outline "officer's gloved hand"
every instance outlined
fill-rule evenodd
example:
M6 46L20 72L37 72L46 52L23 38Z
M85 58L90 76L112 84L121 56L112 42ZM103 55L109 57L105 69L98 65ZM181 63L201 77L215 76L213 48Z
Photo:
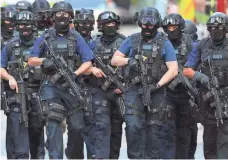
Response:
M56 65L55 64L52 60L48 59L44 59L42 62L41 68L42 67L44 73L47 74L51 74L51 75L55 73L56 69Z
M76 81L77 80L77 76L75 72L74 71L71 75L72 80Z
M199 81L204 87L208 88L209 80L210 80L208 76L200 72L196 71L193 79L196 81Z
M150 94L151 94L158 90L160 87L159 85L151 85L149 86Z
M132 69L137 67L137 63L136 59L132 58L129 58L128 63L129 67Z

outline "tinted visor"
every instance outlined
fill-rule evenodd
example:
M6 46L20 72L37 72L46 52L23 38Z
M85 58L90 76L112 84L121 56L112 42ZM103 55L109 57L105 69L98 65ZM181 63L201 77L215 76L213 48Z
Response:
M225 24L225 19L221 17L212 17L208 20L208 24L220 23Z
M118 16L115 14L110 12L108 13L103 14L100 16L101 20L100 18L101 22L103 20L111 20L109 19L114 20L118 20Z
M22 13L18 13L16 20L16 24L35 24L34 17L32 14L25 13L21 12Z
M167 18L163 21L163 25L179 25L180 23L178 19L171 18Z
M157 20L155 17L147 16L142 16L144 17L139 17L139 21L143 24L149 24L156 25L158 21Z

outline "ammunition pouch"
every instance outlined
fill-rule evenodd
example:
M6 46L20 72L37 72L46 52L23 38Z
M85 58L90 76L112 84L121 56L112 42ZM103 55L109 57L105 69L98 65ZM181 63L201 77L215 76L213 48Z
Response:
M66 111L64 106L57 103L51 102L50 102L48 106L50 107L50 110L47 117L48 119L52 119L58 121L58 122L62 122L65 116L66 112Z
M153 113L158 113L158 121L166 122L166 121L170 119L174 119L175 118L175 114L173 110L174 110L174 107L170 105L165 105L167 106L161 106L158 108L150 108L150 111L148 112Z

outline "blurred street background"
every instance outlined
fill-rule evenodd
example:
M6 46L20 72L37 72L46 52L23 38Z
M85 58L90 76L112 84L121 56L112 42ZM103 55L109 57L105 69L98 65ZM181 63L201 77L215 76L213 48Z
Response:
M179 13L184 17L182 18L192 20L197 24L199 40L209 35L208 34L205 24L211 14L216 11L223 12L228 14L228 0L64 0L72 4L74 10L83 8L88 9L93 9L96 19L100 13L104 11L113 11L120 16L124 20L123 24L120 28L119 32L126 36L140 31L140 29L137 25L132 23L132 17L136 11L148 6L157 8L159 11L163 19L167 14L174 13ZM6 125L6 117L1 110L0 115L1 119L0 120L1 128L0 126L1 134L0 140L1 146L1 151L0 159L6 159L5 141ZM203 152L203 142L202 144L203 126L199 124L198 125L199 130L198 135L198 142L197 151L195 155L195 159L204 159ZM123 135L121 152L120 159L127 159L127 150L125 133L124 128L126 126L123 126ZM0 0L0 6L15 5L18 0ZM64 147L66 147L67 139L67 132L64 135ZM51 6L56 2L61 0L48 0ZM95 30L93 35L97 35L97 28L95 25ZM34 0L28 0L29 2L33 3ZM48 156L46 153L46 159ZM86 156L86 149L85 154Z

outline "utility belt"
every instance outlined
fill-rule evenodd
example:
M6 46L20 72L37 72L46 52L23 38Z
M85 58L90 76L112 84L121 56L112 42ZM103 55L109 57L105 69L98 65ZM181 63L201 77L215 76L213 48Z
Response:
M141 84L142 80L143 79L139 76L134 76L136 77L129 79L131 80L127 80L128 85L132 84L134 84L132 85ZM144 81L145 79L146 78L146 82L149 84L155 84L159 81L156 79L156 80L152 77L151 76L147 76L147 77L144 77Z

